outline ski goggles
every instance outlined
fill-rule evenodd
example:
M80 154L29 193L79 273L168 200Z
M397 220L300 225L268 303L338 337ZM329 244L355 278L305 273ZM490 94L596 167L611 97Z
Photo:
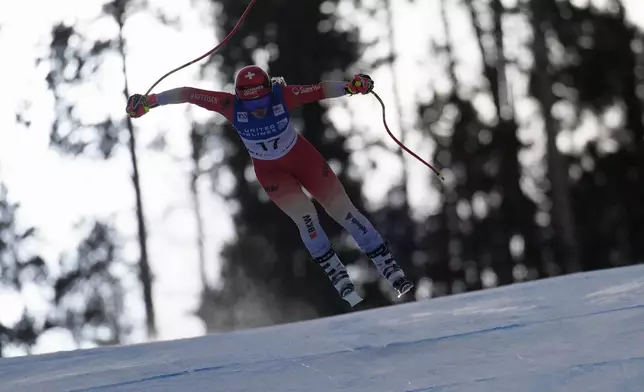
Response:
M267 109L270 104L270 94L262 97L250 100L242 100L242 104L247 110L251 112L259 110Z

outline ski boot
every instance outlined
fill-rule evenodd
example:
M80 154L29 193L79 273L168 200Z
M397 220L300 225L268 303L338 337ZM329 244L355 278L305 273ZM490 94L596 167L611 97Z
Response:
M375 265L382 276L386 278L389 283L398 293L398 298L401 297L412 289L414 285L405 275L402 269L395 261L386 244L382 244L372 252L367 253L367 255Z
M413 282L412 282L404 276L402 276L392 283L392 285L398 292L398 298L400 298L405 294L411 290L414 286Z
M358 294L355 289L355 286L349 276L345 266L342 263L333 249L330 249L328 252L321 256L313 259L314 262L322 269L329 279L342 299L346 301L352 308L363 300Z
M341 298L347 302L352 307L354 307L363 300L358 294L355 289L353 282L346 283L340 290L337 285L336 288L340 294Z

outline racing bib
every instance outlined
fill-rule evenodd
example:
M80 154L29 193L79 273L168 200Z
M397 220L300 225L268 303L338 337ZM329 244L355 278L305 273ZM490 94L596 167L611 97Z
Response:
M280 124L273 124L261 127L255 127L243 128L243 133L238 131L242 140L250 154L254 158L264 160L270 160L277 159L285 155L293 146L297 138L297 134L290 122L288 118Z
M237 98L235 103L234 124L235 128L250 154L254 158L264 160L272 160L277 159L285 155L294 145L297 139L297 134L290 120L290 114L283 102L281 91L281 86L275 84L271 93L271 103L267 110L266 115L262 118L256 118L250 112L246 111L241 101Z

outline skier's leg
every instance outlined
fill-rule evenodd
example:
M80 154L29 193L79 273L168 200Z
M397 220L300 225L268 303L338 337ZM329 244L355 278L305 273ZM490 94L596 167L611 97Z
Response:
M299 183L288 173L280 169L277 162L254 160L254 169L258 180L271 200L285 213L291 218L298 228L302 240L313 260L325 273L340 295L353 306L361 300L355 292L355 288L349 276L345 266L341 263L319 221L315 207L309 198L304 194Z
M298 166L298 179L302 184L320 203L332 218L344 227L352 236L360 248L373 262L379 271L389 282L393 287L403 293L410 289L410 282L406 279L402 270L396 262L380 234L371 223L355 206L349 198L342 184L321 154L307 141L303 139L297 141L301 148L295 151L301 156L301 162L307 162Z
M350 200L343 187L342 188L336 187L334 192L326 197L322 196L320 202L328 213L350 233L360 248L372 261L382 276L386 278L391 285L402 294L412 288L407 286L411 283L406 278L404 272L395 260L384 240L368 219L360 212ZM336 183L341 184L338 179Z

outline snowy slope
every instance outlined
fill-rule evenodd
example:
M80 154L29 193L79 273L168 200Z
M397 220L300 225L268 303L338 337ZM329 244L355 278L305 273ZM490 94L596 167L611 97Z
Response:
M575 275L356 313L320 320L185 340L0 360L0 391L181 391L263 391L415 391L506 391L510 392L533 391L644 391L644 265Z

